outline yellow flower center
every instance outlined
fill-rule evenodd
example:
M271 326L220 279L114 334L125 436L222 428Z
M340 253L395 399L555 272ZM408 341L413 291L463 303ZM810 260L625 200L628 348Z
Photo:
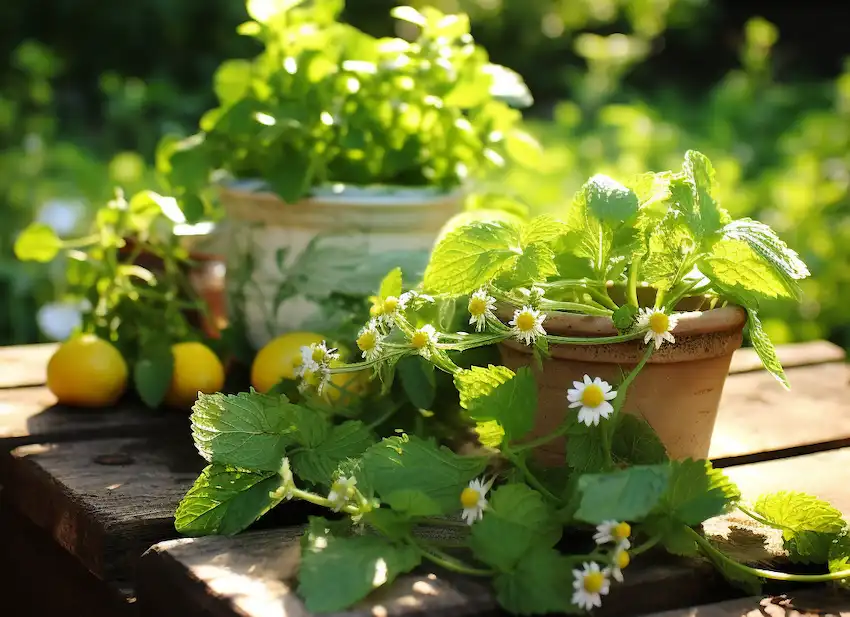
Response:
M469 301L468 309L471 315L475 317L481 316L485 313L487 308L487 304L485 300L481 298L475 297Z
M304 371L302 378L304 382L308 385L313 386L317 386L320 381L320 377L318 373L312 370L308 370Z
M667 332L669 328L669 316L660 312L654 312L649 319L649 326L652 331L659 334Z
M376 342L376 333L370 330L365 332L364 332L357 338L356 342L360 350L366 352L374 349Z
M319 347L314 347L312 351L311 357L313 361L318 363L322 362L325 358L325 350Z
M465 508L472 508L477 506L480 497L479 492L474 489L469 487L463 489L461 493L460 498L461 505Z
M520 331L525 332L531 331L535 327L536 321L535 317L531 313L527 312L521 312L516 318L515 322L516 326Z
M292 365L295 369L296 368L300 367L302 364L302 356L298 355L292 358Z
M617 558L617 567L622 570L626 568L630 563L630 556L627 551L623 550L618 553Z
M388 314L395 312L398 307L399 303L399 299L394 296L389 296L383 300L383 311Z
M370 317L377 317L383 314L383 306L379 301L370 307Z
M595 384L590 384L585 387L582 393L581 401L584 406L594 408L600 406L604 401L604 394L601 388Z
M583 588L589 593L599 593L603 587L605 579L603 574L600 572L592 572L584 575Z
M613 534L616 538L621 540L628 538L631 532L630 525L626 522L622 522L615 526L613 530Z
M411 337L411 345L417 349L421 349L428 345L430 340L429 334L421 330L417 330Z

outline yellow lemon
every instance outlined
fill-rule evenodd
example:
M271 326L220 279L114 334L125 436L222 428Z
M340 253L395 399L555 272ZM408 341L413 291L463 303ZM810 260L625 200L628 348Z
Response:
M259 352L253 362L251 372L251 384L257 391L266 393L283 379L296 379L295 370L301 363L301 347L320 343L326 339L320 334L309 332L292 332L280 336L267 343Z
M224 387L225 375L224 367L216 354L207 346L198 342L184 342L172 345L172 352L174 360L174 368L170 385L164 399L166 405L179 409L189 409L195 402L199 392L209 394L218 392Z
M110 343L92 334L85 334L73 338L61 345L50 359L47 369L47 386L61 404L84 407L104 407L114 404L124 393L127 385L128 369L125 361L118 350Z

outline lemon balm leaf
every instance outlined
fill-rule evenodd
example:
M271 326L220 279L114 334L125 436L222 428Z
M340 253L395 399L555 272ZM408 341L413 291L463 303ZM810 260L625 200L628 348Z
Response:
M790 388L789 382L776 352L774 345L763 328L756 311L750 309L747 310L748 318L748 332L751 343L767 371L773 375L786 389Z
M218 464L214 464L206 467L179 504L175 514L175 528L179 533L190 536L217 535L232 535L245 529L284 498L284 479L274 472L255 472Z
M513 265L521 251L519 245L519 230L509 223L497 221L476 221L451 232L436 246L424 274L424 285L426 292L433 293L461 294L470 293L487 283L501 272Z
M54 259L62 247L62 242L51 227L43 223L36 222L31 224L20 233L15 242L14 251L17 258L23 261L34 261L46 263Z
M416 549L408 545L396 544L376 536L362 536L340 537L329 534L312 533L304 539L299 570L299 594L304 598L307 609L311 612L318 613L342 611L364 598L374 589L390 583L400 574L410 571L420 563L420 556Z
M783 539L791 558L796 561L822 563L828 561L831 544L846 527L841 512L827 502L805 493L792 491L783 491L761 496L753 507L754 511L783 532Z
M495 577L493 583L499 604L510 613L521 615L559 613L581 613L570 601L573 578L572 569L577 563L575 559L571 559L550 548L539 547L521 560L513 571L501 573Z
M633 191L610 177L601 174L597 174L589 179L584 187L588 211L601 222L616 225L630 220L638 212L638 197Z
M355 458L359 456L375 442L371 433L361 421L347 421L333 427L324 439L308 449L294 453L291 459L293 470L298 477L311 483L325 486L330 484L334 472L340 463L350 458Z
M537 390L536 383L530 369L522 366L515 374L505 367L491 365L487 368L473 367L468 370L461 370L455 376L455 384L460 394L461 406L466 409L470 417L479 422L497 421L503 429L506 439L513 440L523 437L533 428L537 404Z
M391 296L400 296L402 292L402 271L400 267L396 267L385 276L381 282L379 292L379 297L384 298Z
M656 511L687 525L696 525L714 516L721 514L740 499L740 491L722 471L713 468L710 461L688 459L672 462L669 483Z
M144 403L150 408L157 408L164 399L170 385L174 368L174 358L169 346L157 346L151 349L145 350L144 355L138 360L133 369L133 378L135 389Z
M671 471L669 465L653 465L651 466L636 466L604 474L588 474L581 476L578 482L578 491L580 495L580 505L574 516L579 520L597 525L607 520L630 521L640 521L655 508L665 491Z
M845 531L834 540L830 546L828 556L828 568L831 573L840 572L850 570L850 535ZM843 579L838 583L846 588L850 583L850 579Z
M237 466L254 470L278 471L287 448L295 442L299 416L301 408L288 402L285 397L277 397L251 392L235 395L213 394L201 394L192 409L191 420L193 441L200 454L209 462Z

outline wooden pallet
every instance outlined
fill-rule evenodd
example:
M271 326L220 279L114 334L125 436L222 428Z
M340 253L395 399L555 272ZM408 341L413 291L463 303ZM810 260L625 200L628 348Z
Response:
M192 448L186 416L170 412L152 412L128 401L111 410L88 412L59 408L43 385L43 365L34 360L0 385L0 532L9 541L0 543L0 570L19 574L0 581L0 615L7 606L19 607L14 615L43 615L63 607L86 606L86 612L67 609L69 615L197 615L236 616L307 615L290 586L292 572L297 563L297 531L288 525L305 520L306 508L280 507L259 525L260 529L232 538L176 539L171 514L204 463ZM782 347L779 351L793 388L789 394L757 365L750 350L738 351L725 389L710 456L751 496L778 488L807 490L850 512L850 373L839 348L820 342ZM646 556L629 568L626 582L607 598L602 615L637 615L724 600L735 594L709 567L680 560ZM455 578L433 569L406 576L347 615L434 614L482 614L497 610L489 590L474 581ZM724 605L715 614L701 607L698 615L732 615L758 609L760 599ZM0 350L0 366L17 364L8 358L30 358L46 352L14 348ZM742 522L732 519L712 521L707 533L722 534ZM769 559L782 559L768 533ZM40 573L37 586L22 584L35 573ZM822 588L799 597L810 598L827 592ZM767 614L781 610L774 602Z

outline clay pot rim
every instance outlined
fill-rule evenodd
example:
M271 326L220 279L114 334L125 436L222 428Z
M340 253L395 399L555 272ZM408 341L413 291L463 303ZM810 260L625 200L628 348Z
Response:
M674 336L694 336L704 334L734 331L742 328L747 321L747 312L738 305L729 305L724 307L700 311L677 312L678 322L673 332ZM613 336L619 334L610 317L581 315L561 312L548 312L543 325L547 333L555 335L585 336L589 338L600 336ZM507 312L507 307L500 307L499 313L505 316Z

